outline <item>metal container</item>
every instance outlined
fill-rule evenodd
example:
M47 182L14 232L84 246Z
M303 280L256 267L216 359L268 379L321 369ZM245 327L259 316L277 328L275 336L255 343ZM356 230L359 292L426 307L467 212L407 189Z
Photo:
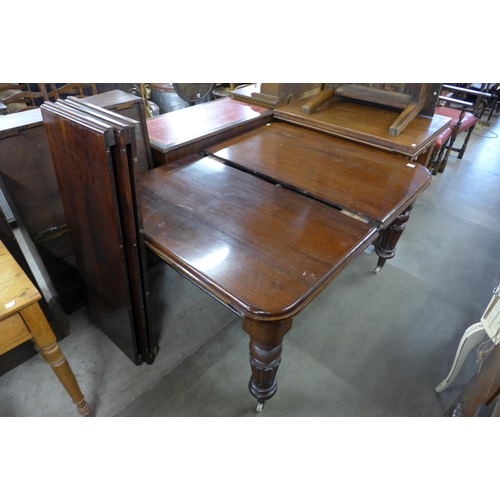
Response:
M189 103L180 98L175 91L172 83L150 83L151 91L151 100L159 106L159 113L162 114L166 113L187 107L189 107Z

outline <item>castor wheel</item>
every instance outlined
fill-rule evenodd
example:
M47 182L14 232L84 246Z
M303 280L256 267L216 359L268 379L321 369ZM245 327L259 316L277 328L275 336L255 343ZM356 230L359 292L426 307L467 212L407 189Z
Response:
M258 402L256 407L256 411L257 413L261 413L264 407L264 403L262 402L263 403Z
M381 266L377 266L374 271L375 274L381 273L380 272L382 268Z

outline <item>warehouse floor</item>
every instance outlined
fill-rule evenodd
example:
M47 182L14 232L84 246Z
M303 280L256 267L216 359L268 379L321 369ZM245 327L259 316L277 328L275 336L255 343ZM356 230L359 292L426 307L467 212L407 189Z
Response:
M278 374L278 392L265 406L262 413L255 413L255 402L247 388L249 378L248 339L235 315L162 263L150 270L152 296L158 298L156 319L161 322L160 351L153 365L136 366L88 319L85 308L69 316L70 333L60 344L96 417L127 416L223 416L259 418L280 416L373 417L437 417L443 414L477 370L476 351L472 352L454 383L441 394L434 389L447 375L459 341L466 328L479 320L500 278L500 215L499 118L492 118L491 126L477 126L464 158L459 161L453 152L445 172L433 177L431 185L419 198L397 249L396 257L388 262L380 274L373 274L378 259L372 251L364 252L334 280L294 321L294 327L285 338L282 361ZM0 416L78 416L75 407L50 369L37 355L0 378Z

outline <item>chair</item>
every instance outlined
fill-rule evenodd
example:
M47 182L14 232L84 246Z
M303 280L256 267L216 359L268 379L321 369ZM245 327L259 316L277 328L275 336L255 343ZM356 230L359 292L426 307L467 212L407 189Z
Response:
M441 392L449 386L456 377L466 358L470 351L483 340L486 339L483 349L480 349L480 360L496 345L500 343L500 283L493 291L493 296L481 318L480 322L476 323L468 328L463 335L458 347L451 369L448 375L436 388L436 392ZM493 344L487 347L488 344Z
M92 83L67 83L58 85L53 83L37 83L37 91L31 90L30 84L0 84L0 100L7 109L9 113L24 111L31 109L38 108L41 102L51 101L54 102L58 99L69 96L74 96L79 98L97 94L96 84Z
M439 98L444 100L448 103L453 103L454 108L442 106L436 107L436 114L441 114L437 112L438 108L442 111L441 116L445 116L451 118L450 126L438 136L435 142L433 151L429 163L429 169L434 176L439 172L443 172L445 168L450 154L452 150L456 151L453 147L456 139L460 133L467 130L469 131L462 147L465 149L471 133L477 122L477 118L467 110L473 103L456 99L448 96L443 96Z
M15 93L23 89L21 84L7 83L0 83L0 115L7 114L11 111L3 101L3 100Z
M38 291L0 240L0 355L9 351L28 340L32 340L45 361L50 364L57 377L76 405L79 413L84 416L91 416L91 410L82 393L70 366L61 351L52 329L49 324L38 303L42 297Z
M445 146L449 143L454 132L458 132L459 126L453 128L449 127L439 135L436 139L431 157L429 161L429 169L434 176L440 171L439 169L441 165L445 165L448 159L450 149ZM456 138L457 133L455 133Z
M494 113L498 113L500 109L500 83L488 83L486 84L481 84L481 91L489 93L491 96L490 98L485 100L485 104L480 114L479 118L482 119L485 112L489 111L488 117L486 121L482 120L482 123L489 125L492 117Z
M92 95L96 95L97 91L95 83L68 83L62 84L58 87L53 83L39 84L38 85L40 91L44 96L44 101L56 101L57 99L64 98L70 95L80 98Z
M452 132L445 131L437 138L433 154L430 161L430 166L434 175L438 172L443 172L446 166L451 151L458 152L458 159L462 159L464 155L471 135L483 110L485 103L485 99L491 97L491 94L473 89L454 86L446 84L442 86L442 93L439 97L438 101L438 105L435 110L435 114L448 117L452 119L450 126ZM454 147L455 141L460 133L464 132L468 133L467 134L461 147ZM466 101L457 97L466 96L469 100ZM444 103L444 105L439 105L439 102Z
M7 113L12 113L24 111L38 107L37 99L42 100L44 99L44 95L40 90L36 91L31 90L28 84L1 83L0 86L0 99L3 105L5 106Z

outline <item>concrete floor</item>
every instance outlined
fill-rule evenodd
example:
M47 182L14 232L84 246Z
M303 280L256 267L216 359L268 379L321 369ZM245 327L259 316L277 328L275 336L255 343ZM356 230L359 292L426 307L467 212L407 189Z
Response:
M474 350L451 387L439 395L434 390L447 374L464 330L479 320L500 278L500 218L499 121L494 117L490 127L477 127L462 161L452 156L444 173L433 177L431 186L418 200L395 255L378 276L373 273L378 257L370 250L361 255L346 269L295 319L293 329L285 338L282 363L278 372L278 392L259 415L255 410L255 403L247 388L250 373L247 335L242 331L237 317L162 263L151 270L151 283L159 302L161 327L160 352L154 364L136 367L98 328L89 322L85 308L69 316L70 334L60 344L96 417L124 416L218 416L251 417L301 416L430 417L442 415L477 369ZM78 416L76 409L48 366L37 356L0 378L0 416Z

